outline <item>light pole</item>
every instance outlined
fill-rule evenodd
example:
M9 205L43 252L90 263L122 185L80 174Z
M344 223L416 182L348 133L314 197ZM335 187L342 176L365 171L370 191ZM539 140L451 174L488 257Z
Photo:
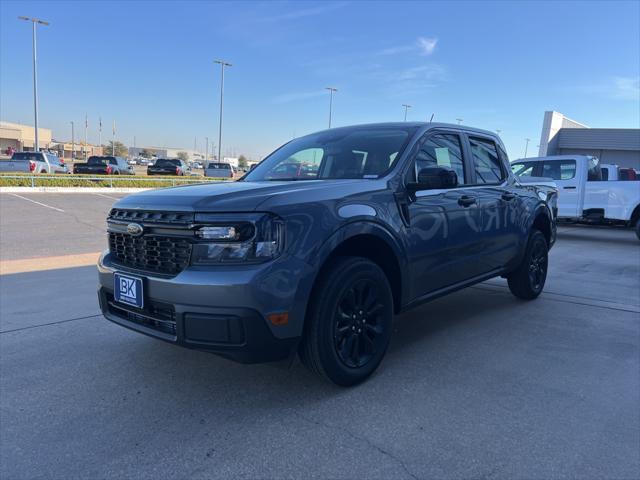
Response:
M33 60L33 81L34 103L34 127L35 131L34 142L34 151L38 152L39 150L38 116L38 102L37 79L37 54L36 31L36 24L48 26L49 22L34 18L22 16L18 16L19 19L32 22L32 38Z
M99 147L102 147L102 121L100 116L99 118L99 143L98 141Z
M404 111L404 120L406 123L407 119L407 115L408 109L412 107L413 106L406 104L401 105L403 106L405 110Z
M72 142L71 158L72 162L74 159L75 149L75 145L74 126L74 122L72 121L70 122L71 126Z
M206 143L205 154L204 160L205 164L205 168L206 167L206 163L208 159L208 156L209 140L207 135L205 138Z
M524 155L523 159L524 158L527 158L528 145L530 141L530 138L527 138L525 139L526 141Z
M225 67L230 67L233 65L223 60L214 60L214 63L220 64L221 68L220 98L219 122L218 157L218 161L221 161L222 134L223 114L223 100L224 78L224 71Z
M112 135L112 156L115 156L115 144L116 128L116 124L115 120L113 120Z
M88 122L88 118L86 113L85 115L85 129L84 134L85 132L84 139L83 154L85 161L87 158L87 136Z
M462 122L464 120L461 118L456 118L456 120L459 126Z
M330 92L329 117L328 128L331 128L332 118L332 101L334 92L337 92L337 88L333 87L326 87L324 88Z

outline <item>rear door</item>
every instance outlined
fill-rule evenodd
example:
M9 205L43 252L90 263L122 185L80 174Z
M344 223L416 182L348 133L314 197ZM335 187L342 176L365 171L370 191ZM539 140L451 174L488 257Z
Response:
M520 200L517 192L509 183L509 174L507 170L506 154L501 153L501 148L496 142L494 138L473 133L467 136L472 166L473 193L477 196L480 208L481 226L482 231L479 235L483 253L479 260L487 271L499 269L503 267L516 256L520 238L515 220L512 213L517 211L517 205Z
M575 159L557 159L555 160L543 160L541 169L540 176L553 179L558 187L558 217L579 218L582 214L582 210L584 190L582 187L583 182L577 168L577 163Z

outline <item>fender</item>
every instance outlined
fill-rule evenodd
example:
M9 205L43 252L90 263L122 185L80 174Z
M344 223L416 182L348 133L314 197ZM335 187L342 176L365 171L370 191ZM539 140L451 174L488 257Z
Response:
M361 235L372 235L383 241L390 247L394 254L400 269L401 280L400 293L400 305L406 304L405 292L407 283L409 278L408 271L408 260L404 249L401 242L390 230L386 225L373 219L354 218L340 225L320 246L310 265L311 269L316 272L311 285L315 284L322 265L336 249L343 243L349 239ZM307 299L311 292L311 288L306 294Z

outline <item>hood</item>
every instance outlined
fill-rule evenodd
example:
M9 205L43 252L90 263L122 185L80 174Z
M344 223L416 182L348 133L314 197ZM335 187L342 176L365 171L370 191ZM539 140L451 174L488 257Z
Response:
M114 205L115 208L150 210L197 212L249 212L257 210L264 203L273 197L278 197L278 204L288 203L293 204L308 201L310 197L318 196L318 192L323 192L322 197L326 197L329 192L337 198L369 189L378 183L371 180L352 179L348 180L315 180L305 181L215 182L145 191L125 197Z

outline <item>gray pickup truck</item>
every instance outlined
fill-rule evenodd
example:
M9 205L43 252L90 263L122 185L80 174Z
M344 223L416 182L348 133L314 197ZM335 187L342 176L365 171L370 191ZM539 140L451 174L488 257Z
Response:
M513 295L529 301L542 293L548 269L548 252L556 238L556 189L548 186L521 185L511 172L503 144L494 133L456 125L406 122L336 128L292 140L274 152L238 181L160 189L131 195L117 202L107 217L109 249L99 258L99 301L104 317L122 326L185 347L207 351L242 362L260 362L290 358L295 352L312 371L339 385L353 385L366 379L380 364L391 338L394 314L493 277L504 276ZM304 165L289 177L282 177L281 165Z
M45 174L70 173L69 169L59 157L53 154L44 152L15 152L9 160L0 161L0 172L32 173L37 174Z

